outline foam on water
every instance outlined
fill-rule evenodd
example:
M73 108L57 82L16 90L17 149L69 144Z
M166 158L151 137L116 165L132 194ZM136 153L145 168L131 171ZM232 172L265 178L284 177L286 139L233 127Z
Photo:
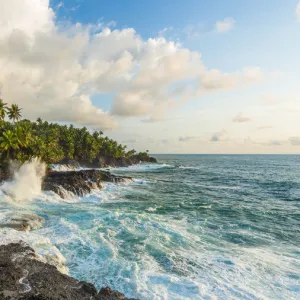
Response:
M135 177L134 182L118 184L106 183L103 190L94 190L83 198L77 197L62 199L53 193L41 193L26 201L15 203L5 203L0 199L0 213L6 214L12 209L37 214L46 219L44 227L29 233L20 233L9 229L5 235L1 229L0 238L5 242L21 239L29 243L43 257L60 261L68 267L70 275L93 283L99 288L107 285L124 293L128 296L143 299L247 299L251 300L266 299L299 299L300 261L299 240L299 198L294 191L300 189L300 178L295 180L297 166L293 161L287 166L288 172L280 166L280 177L273 170L275 162L269 161L261 175L257 173L257 158L253 160L238 158L226 159L222 157L213 159L201 158L185 161L181 156L166 161L166 165L153 165L149 167L143 165L111 170L114 172ZM178 165L192 166L196 168L181 169L173 166ZM273 185L269 187L271 180Z
M68 171L73 171L88 170L93 168L82 167L79 167L77 168L71 165L65 164L53 164L50 166L51 170L59 172Z
M109 169L120 171L139 172L149 171L164 168L170 168L174 166L166 163L160 164L152 164L140 163L142 164L138 164L126 167L110 168Z
M69 165L59 164L53 164L50 166L51 170L59 172L62 171L72 171L76 170L76 168L68 166Z
M39 259L43 261L51 264L56 266L63 274L68 274L68 269L65 265L66 261L64 257L60 252L51 242L49 238L42 237L43 235L32 232L28 233L17 231L13 229L7 228L0 228L0 245L6 245L12 243L17 243L21 241L24 242L34 249L39 257Z

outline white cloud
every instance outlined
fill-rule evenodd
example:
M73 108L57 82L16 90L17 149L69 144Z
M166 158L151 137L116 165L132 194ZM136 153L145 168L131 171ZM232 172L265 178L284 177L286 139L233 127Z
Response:
M210 141L214 142L227 141L228 139L228 135L226 131L224 129L223 131L217 132L213 134L210 140Z
M186 142L194 139L197 137L189 136L181 136L181 138L180 136L178 140L181 142Z
M299 2L296 9L296 15L299 22L300 20L300 2Z
M56 9L61 9L59 8L63 7L64 4L63 1L61 1L56 5Z
M49 0L0 0L0 85L3 98L9 103L17 102L23 109L24 117L34 119L39 116L47 120L72 122L104 128L112 128L116 126L115 116L144 116L153 121L162 120L166 111L176 108L189 99L201 96L204 93L222 89L229 89L254 83L264 78L265 74L258 68L249 68L233 73L224 73L219 70L208 70L202 61L200 53L189 50L176 43L160 37L153 39L143 40L132 27L119 30L112 30L101 24L84 25L80 24L70 24L60 28L55 22L55 13L49 6ZM91 97L96 94L115 94L111 111L105 112L93 105Z
M292 137L289 139L290 143L294 146L300 146L300 136L298 137Z
M282 145L282 141L276 140L271 140L266 144L269 146L278 146Z
M240 113L233 118L233 122L244 123L242 122L247 122L251 121L251 117L250 117L246 115L242 115L244 114Z
M232 18L225 18L225 19L221 21L217 21L215 25L217 32L222 33L224 33L229 31L233 29L235 25L235 20Z
M265 75L261 69L257 67L251 67L245 68L240 72L230 73L223 73L217 69L207 70L200 75L200 84L205 91L224 89L230 89L234 88L238 86L246 86L260 81L264 79Z
M159 31L158 34L159 37L165 37L168 33L173 31L174 29L174 28L170 26L171 27L167 27Z

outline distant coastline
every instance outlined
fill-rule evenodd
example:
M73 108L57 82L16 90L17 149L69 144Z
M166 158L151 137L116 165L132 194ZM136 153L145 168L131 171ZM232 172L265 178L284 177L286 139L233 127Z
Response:
M34 158L38 158L47 165L54 164L68 164L75 161L82 166L97 168L124 166L135 164L142 162L156 162L155 158L149 156L149 151L141 152L137 152L133 149L128 151L126 145L119 144L118 142L103 136L103 130L90 132L86 127L77 128L72 125L68 126L55 123L50 123L39 118L35 122L25 119L21 121L21 108L16 104L9 106L0 98L0 170L3 175L8 173L10 161L19 161L21 164Z

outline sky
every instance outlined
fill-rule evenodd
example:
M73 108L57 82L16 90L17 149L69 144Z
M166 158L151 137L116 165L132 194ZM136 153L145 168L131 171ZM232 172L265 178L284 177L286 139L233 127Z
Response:
M45 120L87 127L91 130L103 130L106 135L137 150L148 150L152 153L273 153L300 154L300 0L245 0L155 0L151 1L125 0L0 0L0 95L8 104L17 103L22 109L23 117L34 120L40 117Z

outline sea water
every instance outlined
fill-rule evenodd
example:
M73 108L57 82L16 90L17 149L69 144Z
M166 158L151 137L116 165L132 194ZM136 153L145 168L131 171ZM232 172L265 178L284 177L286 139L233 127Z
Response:
M110 169L114 174L134 177L134 183L106 184L102 191L96 190L82 198L71 195L63 200L52 192L40 192L33 175L31 180L36 192L20 193L18 180L5 187L15 191L11 197L0 191L0 219L8 213L34 213L46 219L43 227L28 233L20 233L13 230L0 229L0 243L19 239L26 240L42 256L56 251L71 276L93 283L98 288L109 286L122 292L127 296L145 299L300 299L300 156L252 155L157 155L158 164L142 164L126 168ZM31 185L30 180L21 182Z

